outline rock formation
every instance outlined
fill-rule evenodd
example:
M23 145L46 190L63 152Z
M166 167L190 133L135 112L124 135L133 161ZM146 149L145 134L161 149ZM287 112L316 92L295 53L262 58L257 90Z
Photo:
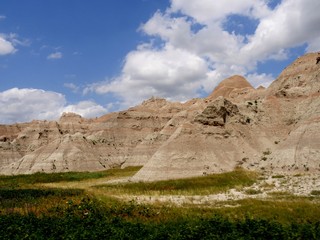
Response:
M231 77L230 77L222 81L209 96L208 99L214 99L220 96L231 99L236 99L240 96L248 93L249 91L254 89L252 86L243 76L236 75Z
M316 64L318 53L309 53L299 58L286 68L268 88L259 87L255 90L244 77L236 76L223 80L206 99L193 99L185 103L169 102L164 99L152 98L135 107L119 112L111 113L95 119L85 119L74 113L64 113L58 121L34 121L27 123L8 125L0 125L0 174L27 174L38 172L97 171L115 167L144 166L131 180L135 181L148 181L197 176L220 172L230 171L237 167L262 171L293 173L310 172L320 172L320 64Z

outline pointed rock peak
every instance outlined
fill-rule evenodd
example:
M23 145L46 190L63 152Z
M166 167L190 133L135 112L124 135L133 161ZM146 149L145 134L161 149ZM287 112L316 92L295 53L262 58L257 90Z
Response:
M254 89L252 85L242 76L238 75L235 75L223 80L214 90L208 98L213 99L214 99L220 96L227 97L225 98L231 97L232 93L232 92L243 89Z
M248 87L253 88L251 84L242 76L238 75L235 75L230 77L226 79L225 79L219 84L217 88L220 86L220 87L225 86L223 87L240 88L244 88Z
M81 115L75 113L69 112L64 112L61 117L60 116L59 122L81 122L83 119Z

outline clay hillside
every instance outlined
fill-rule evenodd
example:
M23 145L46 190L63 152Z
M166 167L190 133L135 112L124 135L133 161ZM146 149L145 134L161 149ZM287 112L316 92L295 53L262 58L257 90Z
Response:
M85 119L73 113L66 113L57 121L33 121L28 123L9 125L0 125L0 174L28 174L39 172L96 171L117 167L142 166L141 170L130 180L135 181L148 181L196 176L230 171L239 166L246 169L272 172L299 173L303 172L320 173L320 64L315 64L319 53L311 53L299 58L286 68L274 82L266 89L262 88L254 89L246 79L240 76L234 76L222 81L208 98L201 99L193 99L185 103L168 102L164 99L152 98L137 106L121 112L111 113L96 119Z

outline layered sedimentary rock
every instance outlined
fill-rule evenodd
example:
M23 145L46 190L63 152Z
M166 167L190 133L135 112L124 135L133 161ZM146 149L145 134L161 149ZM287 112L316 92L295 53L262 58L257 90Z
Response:
M63 114L59 121L34 121L30 123L21 124L17 124L13 126L0 126L1 131L0 142L1 155L2 161L0 170L2 174L16 174L40 172L92 171L103 170L114 167L118 167L126 163L130 165L143 165L154 153L158 148L160 143L168 138L167 134L158 134L176 112L180 111L180 103L170 103L163 99L152 98L138 106L127 110L116 113L112 113L97 119L84 119L79 115L71 113L67 113Z
M200 114L180 125L180 129L176 131L174 137L163 145L133 178L134 181L148 181L204 175L210 173L229 171L238 166L248 169L263 171L282 172L287 173L320 172L320 130L319 126L320 114L320 64L316 64L317 53L315 54L308 54L298 59L291 65L284 70L268 89L261 88L254 90L245 79L239 76L235 76L222 81L208 98L206 106Z
M135 107L119 112L111 113L96 119L85 119L76 114L66 113L57 121L35 121L28 123L9 125L0 125L0 174L25 174L37 172L94 171L116 167L143 166L141 170L130 180L135 181L150 181L204 175L211 173L230 171L239 166L244 168L262 171L285 172L320 172L320 64L316 64L317 53L311 53L301 57L285 69L275 81L267 89L263 88L254 89L244 77L236 76L223 80L206 99L193 99L184 103L173 103L164 99L152 98Z

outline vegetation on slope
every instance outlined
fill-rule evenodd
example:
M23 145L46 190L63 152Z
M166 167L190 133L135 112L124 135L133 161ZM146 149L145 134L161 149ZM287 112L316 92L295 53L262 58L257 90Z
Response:
M63 182L58 181L53 189L41 184L56 178L49 174L37 179L38 174L26 176L0 177L0 239L320 239L320 205L316 197L310 198L300 198L292 196L288 199L255 200L251 199L221 203L211 207L187 206L180 207L172 205L160 204L142 204L135 201L123 201L113 197L114 188L119 187L119 192L134 193L159 192L168 194L170 192L201 193L221 191L231 188L245 186L253 183L257 175L240 170L236 170L235 172L182 180L168 181L157 183L136 183L132 185L113 185L109 188L105 185L95 188L90 187L79 189L65 188L67 179L75 173L63 174ZM110 179L128 176L139 169L112 170L104 172L102 178ZM86 180L91 182L93 174L81 173L79 179L79 188Z

